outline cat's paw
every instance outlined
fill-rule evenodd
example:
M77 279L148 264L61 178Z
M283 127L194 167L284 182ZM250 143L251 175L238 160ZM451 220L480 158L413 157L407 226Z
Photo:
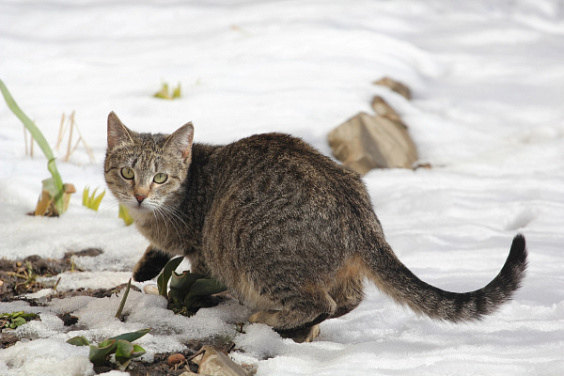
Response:
M309 323L295 328L287 329L277 329L275 328L279 322L280 311L259 311L249 317L249 323L262 323L270 326L284 338L292 338L296 343L308 342L312 342L315 338L319 336L320 332L319 324L315 324Z
M320 328L319 323L310 327L302 327L294 329L284 330L276 330L282 338L290 338L296 342L296 343L311 342L320 335Z
M133 280L137 282L142 282L153 279L155 277L160 273L161 269L157 270L155 269L151 269L140 267L142 268L138 268L134 269L133 274Z
M260 323L265 324L271 326L276 326L278 323L277 314L278 316L278 311L260 311L253 314L249 317L249 322L252 323Z
M141 282L149 280L159 275L159 274L171 257L167 254L149 245L143 256L137 263L134 268L133 273L133 279L138 282Z

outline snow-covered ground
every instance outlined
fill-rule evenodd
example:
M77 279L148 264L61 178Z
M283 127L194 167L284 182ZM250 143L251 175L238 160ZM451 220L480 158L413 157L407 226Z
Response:
M247 319L246 309L234 303L200 311L192 318L172 315L162 298L131 292L125 310L131 314L125 324L113 317L121 297L101 299L78 297L52 301L48 307L28 307L26 303L0 303L0 312L23 310L41 313L41 319L18 328L17 333L26 340L0 352L0 375L92 375L86 349L65 344L65 339L78 334L95 340L150 326L154 331L137 341L147 350L146 360L156 353L182 350L182 341L216 335L234 336L238 351L232 354L236 361L259 365L257 375L558 375L564 370L564 3L559 0L517 0L279 1L242 0L184 1L4 0L0 2L0 75L17 101L55 146L61 114L76 111L76 122L95 155L95 164L80 147L67 163L57 162L64 180L78 187L67 213L58 219L29 217L48 171L38 148L33 159L25 155L22 126L2 101L0 107L0 257L15 259L35 254L58 259L66 252L95 247L105 250L101 256L76 260L86 273L65 273L58 288L110 287L127 281L132 267L148 243L134 229L117 218L117 203L106 196L98 213L80 206L83 187L103 187L106 116L113 109L129 127L141 131L171 132L187 121L194 121L198 142L225 143L259 132L280 131L298 135L329 155L326 133L359 111L368 111L372 96L381 94L404 118L419 149L421 161L431 163L433 169L372 171L365 179L376 210L395 252L420 278L445 289L461 291L477 289L494 277L504 262L513 235L520 231L527 237L531 264L522 290L496 314L479 323L458 325L433 322L395 305L370 284L365 302L348 316L323 322L319 339L309 344L295 344L261 325L250 325L239 335L232 323ZM396 78L413 88L412 102L370 82L385 76ZM182 85L183 97L172 102L152 98L162 82ZM67 333L57 313L70 312L80 317L81 330Z

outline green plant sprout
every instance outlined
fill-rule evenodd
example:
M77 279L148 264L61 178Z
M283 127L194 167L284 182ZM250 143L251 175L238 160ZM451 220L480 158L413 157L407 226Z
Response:
M22 282L16 282L14 289L15 292L27 292L31 289L42 285L37 281L37 275L34 273L33 268L30 262L26 260L25 264L25 268L20 268L15 272L7 272L7 275L15 277Z
M73 337L65 342L77 346L90 346L89 359L95 366L101 366L106 362L111 354L115 354L115 360L121 371L125 371L132 359L139 357L147 352L142 347L131 343L147 334L152 329L144 329L134 332L124 333L124 334L106 339L96 345L92 345L84 336L79 336Z
M91 195L89 191L90 189L89 187L85 187L83 191L82 200L82 205L86 207L95 211L98 211L101 202L106 192L105 190L97 196L96 195L98 188L94 189L94 190Z
M131 286L131 283L132 279L130 278L126 287L126 289L123 296L115 316L116 318L121 319L122 312L126 302Z
M170 279L172 274L180 264L184 257L177 257L172 259L166 264L161 273L157 278L157 282L159 293L162 296L167 297L167 291L168 283Z
M40 147L48 160L47 167L52 177L43 181L43 187L44 191L48 192L52 199L53 212L52 215L60 215L66 210L63 197L65 193L65 188L63 182L56 166L54 155L48 143L42 133L32 120L21 110L13 98L2 80L0 80L0 89L8 106L12 112L16 115L31 134L33 138ZM43 215L44 213L39 214Z
M35 319L39 316L34 313L26 313L23 311L17 311L19 312L6 313L2 313L0 317L0 328L6 328L15 329L20 326L23 325L29 321Z
M124 205L120 204L119 205L119 210L118 217L122 219L125 223L127 227L128 226L134 223L134 221L127 209Z
M189 316L195 314L200 307L199 302L213 295L224 291L228 289L215 279L188 271L178 274L174 271L183 259L183 257L179 257L173 259L168 262L157 280L158 287L160 295L167 297L168 301L168 308L174 312ZM166 292L169 279L170 283L168 294Z
M170 92L168 83L162 83L161 89L153 95L154 97L162 99L172 100L178 98L182 96L180 83L178 84L176 88L173 89L172 93Z

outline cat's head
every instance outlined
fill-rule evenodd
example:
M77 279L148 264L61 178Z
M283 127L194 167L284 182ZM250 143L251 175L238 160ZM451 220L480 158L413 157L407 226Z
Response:
M169 200L173 200L179 196L178 190L186 177L191 160L191 152L194 130L191 123L185 124L173 133L169 135L159 134L137 133L127 128L112 111L108 117L107 139L108 143L105 162L105 179L110 190L120 203L126 206L134 216L138 214L148 213L161 207Z

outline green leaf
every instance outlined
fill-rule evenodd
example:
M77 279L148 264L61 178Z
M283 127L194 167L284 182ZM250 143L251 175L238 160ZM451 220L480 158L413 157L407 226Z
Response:
M182 94L181 93L181 87L180 82L177 87L173 90L172 97L172 99L180 98Z
M83 191L82 200L82 205L88 208L93 210L98 211L101 202L106 192L105 189L100 195L96 196L96 193L98 189L99 188L94 189L94 190L91 195L89 191L90 189L89 187L85 187Z
M36 318L38 315L34 313L24 313L23 311L21 312L17 315L24 318L28 321L29 321Z
M183 257L177 257L169 260L163 269L157 280L158 289L160 295L166 297L167 295L167 286L173 272L183 260Z
M180 274L173 272L171 277L170 288L175 289L188 291L191 287L198 279L205 278L205 276L199 274L191 273L189 271L185 271Z
M134 347L133 353L131 354L132 358L140 357L141 356L146 353L146 350L142 347L138 345L135 344Z
M202 278L204 279L199 279L194 282L188 291L183 301L183 304L187 311L194 313L198 308L193 306L198 297L208 296L225 291L227 288L215 279L209 278Z
M90 345L89 359L95 366L99 366L104 364L108 355L115 351L116 346L116 340L114 339L112 340L106 340L102 342L97 346Z
M203 296L207 296L219 293L228 289L215 279L209 278L205 278L203 279L199 279L194 282L189 291L187 295L189 297Z
M167 83L163 83L161 87L161 90L155 93L153 96L157 98L164 99L172 99L172 98L169 92L169 88Z
M86 346L90 345L90 342L83 336L75 336L66 341L68 343L77 346Z
M56 182L51 178L47 178L49 179L44 179L42 182L42 189L47 192L48 192L51 197L55 197L57 194L57 189Z
M12 321L16 326L20 326L26 323L27 321L22 317L16 317L18 318L14 318Z
M89 187L85 187L83 191L82 198L82 205L86 207L88 207L89 197Z
M106 191L104 190L103 192L92 200L91 201L91 209L98 211L100 205L102 200L105 195Z
M131 332L122 334L121 335L109 338L109 340L125 340L131 342L142 337L148 333L152 329L148 328L146 329L142 329L135 332Z
M95 188L93 192L89 197L88 200L89 202L93 200L97 191L98 188Z
M118 217L124 220L124 221L126 225L127 226L131 225L134 221L132 217L130 215L126 207L121 204L119 204L119 212Z
M129 341L123 340L118 340L115 354L115 358L118 363L123 364L130 360L131 360L133 351L134 351L134 346Z
M2 80L0 80L0 89L8 106L12 112L16 115L31 134L33 138L41 148L48 162L47 167L52 176L53 182L56 190L53 196L55 201L55 208L59 215L64 212L63 194L64 192L64 185L56 166L54 155L48 143L42 133L32 120L21 110L13 98Z
M112 345L117 340L114 338L109 338L104 340L98 344L98 348L107 348L107 347ZM112 350L114 349L113 347Z
M141 346L132 344L128 341L124 340L118 340L115 355L116 362L121 365L120 369L123 370L128 366L131 359L138 357L142 355L146 352Z
M34 313L26 313L23 311L18 311L10 313L2 313L0 318L6 321L3 326L9 328L14 329L22 325L33 319L35 319L38 315Z

